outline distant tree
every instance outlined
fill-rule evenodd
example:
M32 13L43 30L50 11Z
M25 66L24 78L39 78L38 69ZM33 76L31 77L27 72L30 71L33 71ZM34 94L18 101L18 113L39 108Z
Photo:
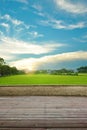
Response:
M23 71L19 71L16 67L10 67L8 64L7 66L3 58L0 57L0 76L5 76L10 75L21 74L22 72Z
M10 71L12 75L16 74L20 73L19 72L16 67L10 67Z
M3 58L0 57L0 77L2 74L1 75L2 67L5 63Z
M58 75L74 75L75 74L74 70L69 70L64 68L62 69L57 70L53 70L52 69L51 74Z
M10 67L8 65L5 65L1 66L1 74L2 76L9 75L11 74Z
M36 73L34 74L48 74L48 70L38 70L34 72Z
M23 70L18 70L18 74L25 74L25 71Z
M87 66L83 66L78 68L77 69L78 73L87 73Z
M5 64L5 63L4 59L0 57L0 66Z

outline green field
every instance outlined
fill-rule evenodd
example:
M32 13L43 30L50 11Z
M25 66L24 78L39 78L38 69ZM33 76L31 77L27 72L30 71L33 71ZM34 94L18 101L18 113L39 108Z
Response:
M4 77L0 77L0 86L3 85L42 85L40 84L45 85L87 85L87 74L79 74L78 76L62 75L49 75L43 74L45 75L38 74L34 75L36 74L29 75L31 74L26 75L28 74L24 75L20 75L10 76Z

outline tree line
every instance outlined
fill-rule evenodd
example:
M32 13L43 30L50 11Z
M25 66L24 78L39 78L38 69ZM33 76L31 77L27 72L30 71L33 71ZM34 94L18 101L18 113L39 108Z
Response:
M80 67L75 70L63 68L64 69L54 70L39 70L35 71L35 74L46 74L61 75L78 75L78 73L87 73L87 66L83 66L81 67ZM3 58L0 57L0 76L14 75L19 74L24 74L24 72L25 71L19 70L15 67L11 67L8 65L6 63Z
M3 76L14 75L23 73L24 72L19 70L15 67L11 67L8 65L6 63L3 58L0 57L0 76Z
M87 73L87 66L84 66L80 67L75 70L63 68L58 70L38 70L34 73L39 74L47 74L60 75L78 75L78 73Z

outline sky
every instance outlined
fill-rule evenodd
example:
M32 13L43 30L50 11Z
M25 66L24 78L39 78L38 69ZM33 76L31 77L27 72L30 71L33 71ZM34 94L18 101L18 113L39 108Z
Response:
M60 69L62 68L75 69L81 66L86 66L87 64L87 0L0 0L0 57L4 58L4 59L8 65L12 66L16 66L18 69L22 69L26 71L31 71L41 69Z

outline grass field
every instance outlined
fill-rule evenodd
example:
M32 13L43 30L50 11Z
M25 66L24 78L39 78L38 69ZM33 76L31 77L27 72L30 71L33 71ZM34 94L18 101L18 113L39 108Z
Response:
M87 74L79 74L78 76L62 75L48 75L44 74L44 75L39 74L35 75L36 74L29 75L25 74L27 75L19 75L4 77L0 77L0 86L5 85L87 85Z
M87 75L85 74L80 74L77 76L61 75L49 75L43 74L45 75L37 74L38 75L33 74L31 75L19 75L4 77L0 77L0 96L42 96L40 95L47 96L87 96Z

